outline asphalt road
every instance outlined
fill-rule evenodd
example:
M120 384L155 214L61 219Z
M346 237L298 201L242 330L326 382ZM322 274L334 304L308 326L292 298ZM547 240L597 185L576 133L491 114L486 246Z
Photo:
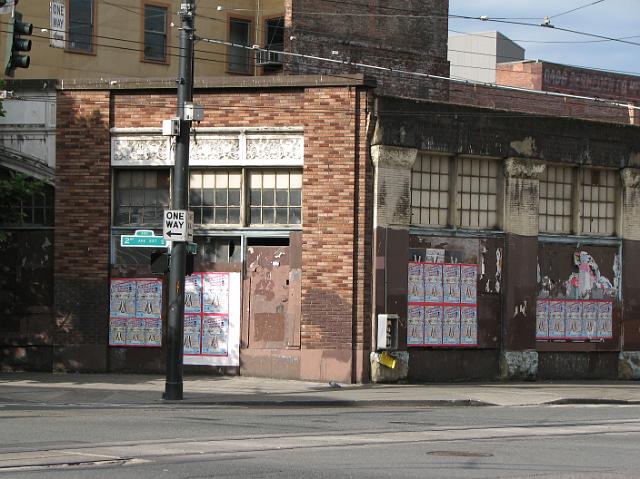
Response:
M406 478L636 478L640 476L640 406L574 406L397 408L364 407L342 408L301 408L194 406L163 404L151 406L112 405L88 406L54 406L0 403L0 478L210 478L380 478L385 477Z

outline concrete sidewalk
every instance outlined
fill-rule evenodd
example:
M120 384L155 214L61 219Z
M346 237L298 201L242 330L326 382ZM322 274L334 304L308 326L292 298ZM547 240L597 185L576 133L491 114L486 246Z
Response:
M365 385L347 385L242 377L215 377L189 376L184 378L184 401L173 402L163 401L164 377L152 375L95 374L0 373L0 406L10 404L50 406L72 405L137 406L166 404L260 406L470 406L519 406L553 404L640 404L640 383L612 381L566 382L539 382L517 383L510 382L400 385L369 384Z

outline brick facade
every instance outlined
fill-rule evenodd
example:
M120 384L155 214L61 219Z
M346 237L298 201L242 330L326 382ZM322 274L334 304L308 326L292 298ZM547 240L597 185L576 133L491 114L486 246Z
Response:
M367 114L370 99L366 90L355 84L351 86L302 87L247 89L201 89L196 92L194 101L204 106L206 114L199 127L302 127L304 131L302 274L301 350L327 351L341 350L336 356L343 369L333 380L365 380L362 360L355 361L353 351L370 349L370 239L371 171L367 151ZM58 158L57 213L56 289L60 304L58 341L74 344L106 344L108 334L108 299L110 203L109 128L160 127L162 120L175 115L176 96L172 91L148 89L144 91L65 91L60 93ZM90 301L100 309L89 308L85 301Z
M336 2L326 0L287 0L285 4L287 33L285 37L286 51L351 63L350 65L290 56L285 58L285 72L292 74L314 74L337 75L344 73L363 73L376 79L378 94L417 98L446 99L448 92L447 83L440 80L421 78L391 71L396 70L425 73L446 77L450 74L447 56L448 0L395 1L390 7L386 2L375 1L366 3ZM389 69L389 71L356 67L355 63L367 64ZM427 12L429 16L420 16Z

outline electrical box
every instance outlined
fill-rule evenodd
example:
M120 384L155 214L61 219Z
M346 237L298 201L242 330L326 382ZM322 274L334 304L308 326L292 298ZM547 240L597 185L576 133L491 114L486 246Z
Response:
M395 314L379 314L377 318L377 350L398 350L398 329L399 317Z
M180 118L172 118L167 120L163 120L162 127L162 132L163 136L179 136L180 132Z
M188 102L184 103L184 121L202 121L204 118L204 109L202 105L199 105Z

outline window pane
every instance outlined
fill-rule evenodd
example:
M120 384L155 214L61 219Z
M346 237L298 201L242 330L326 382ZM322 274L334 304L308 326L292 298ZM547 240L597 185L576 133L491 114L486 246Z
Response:
M165 170L129 171L116 171L114 181L115 186L114 217L114 224L121 226L151 226L160 225L162 220L162 211L168 204L169 193L168 188L168 182L169 172Z
M93 19L93 0L70 0L69 7L69 39L68 47L71 49L87 51L92 51Z

